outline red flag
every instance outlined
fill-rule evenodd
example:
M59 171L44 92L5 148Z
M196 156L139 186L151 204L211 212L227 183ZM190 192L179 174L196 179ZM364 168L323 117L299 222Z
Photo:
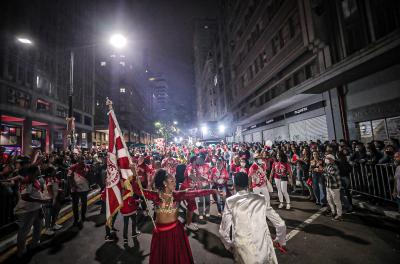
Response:
M134 175L130 169L130 164L129 153L125 143L117 120L114 111L110 110L108 114L109 116L109 142L107 160L106 194L106 212L107 224L111 226L112 217L116 214L123 203L122 186L129 189L129 179Z

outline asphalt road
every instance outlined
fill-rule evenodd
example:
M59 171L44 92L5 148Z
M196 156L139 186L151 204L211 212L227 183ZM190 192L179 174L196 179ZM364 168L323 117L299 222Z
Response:
M277 252L279 263L321 263L325 264L334 263L398 263L400 256L400 223L396 221L364 211L358 211L354 214L344 216L344 221L336 222L321 214L320 208L301 197L292 197L292 210L276 209L286 222L289 236L288 253ZM139 263L148 263L152 226L149 220L141 226L142 235L135 241L130 240L128 248L123 246L122 239L122 218L119 216L116 222L116 228L120 230L117 235L121 238L117 243L105 242L104 216L98 214L100 205L96 204L89 207L87 220L81 230L71 226L70 220L65 224L63 229L52 238L43 238L43 245L23 261L27 263L58 263L62 264L71 263L81 264L102 263L108 264ZM196 263L234 263L231 253L225 250L218 236L219 219L213 215L216 215L216 207L213 203L211 219L201 224L198 232L189 232L189 239L193 254ZM21 263L14 255L7 259L7 263ZM274 196L272 203L273 207L278 206ZM272 227L271 232L275 233Z

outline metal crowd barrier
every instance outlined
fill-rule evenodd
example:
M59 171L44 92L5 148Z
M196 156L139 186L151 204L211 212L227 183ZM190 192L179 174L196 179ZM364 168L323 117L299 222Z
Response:
M394 201L392 194L394 183L394 178L396 167L394 164L376 164L356 163L352 165L352 171L350 174L350 182L352 191L365 195L388 201Z

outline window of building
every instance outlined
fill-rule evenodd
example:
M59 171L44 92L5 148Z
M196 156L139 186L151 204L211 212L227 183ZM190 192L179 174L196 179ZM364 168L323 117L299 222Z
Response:
M126 89L124 88L120 88L120 93L126 93Z
M392 32L396 29L400 27L400 5L398 0L387 0L383 1L379 0L370 0L370 7L372 15L375 38L378 39Z
M88 116L84 116L84 124L88 126L91 126L92 124L92 118Z
M37 102L36 108L37 112L46 113L48 113L50 110L50 103L42 99L38 99Z
M73 112L73 117L75 118L75 122L80 123L82 122L82 115L81 114L77 112Z
M104 67L104 65L105 67L107 63L104 61L103 61L99 63L101 64L100 65Z
M60 106L57 106L56 111L56 116L63 118L67 117L67 114L68 110L64 107Z

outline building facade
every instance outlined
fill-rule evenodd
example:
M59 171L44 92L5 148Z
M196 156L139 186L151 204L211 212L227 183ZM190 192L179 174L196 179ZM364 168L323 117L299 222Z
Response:
M400 138L400 114L398 100L400 96L399 60L400 48L400 5L398 1L354 0L319 1L305 0L277 0L263 1L221 1L224 30L229 44L224 46L222 54L228 54L229 66L224 65L229 71L229 85L224 86L227 109L218 116L218 121L233 124L231 128L232 141L260 142L268 140L326 140L331 139L386 140L392 137ZM216 37L221 42L223 34L219 33ZM224 78L218 73L216 78Z
M0 12L2 16L1 36L2 44L0 50L0 91L1 145L10 148L22 149L23 153L29 153L32 147L47 151L65 147L66 117L68 113L68 93L70 85L70 48L88 43L93 28L92 11L90 4L83 1L13 1L5 5ZM73 112L75 120L77 143L83 147L90 147L94 110L94 49L77 49L75 53ZM32 40L34 45L25 45L16 41L17 36L23 36Z

